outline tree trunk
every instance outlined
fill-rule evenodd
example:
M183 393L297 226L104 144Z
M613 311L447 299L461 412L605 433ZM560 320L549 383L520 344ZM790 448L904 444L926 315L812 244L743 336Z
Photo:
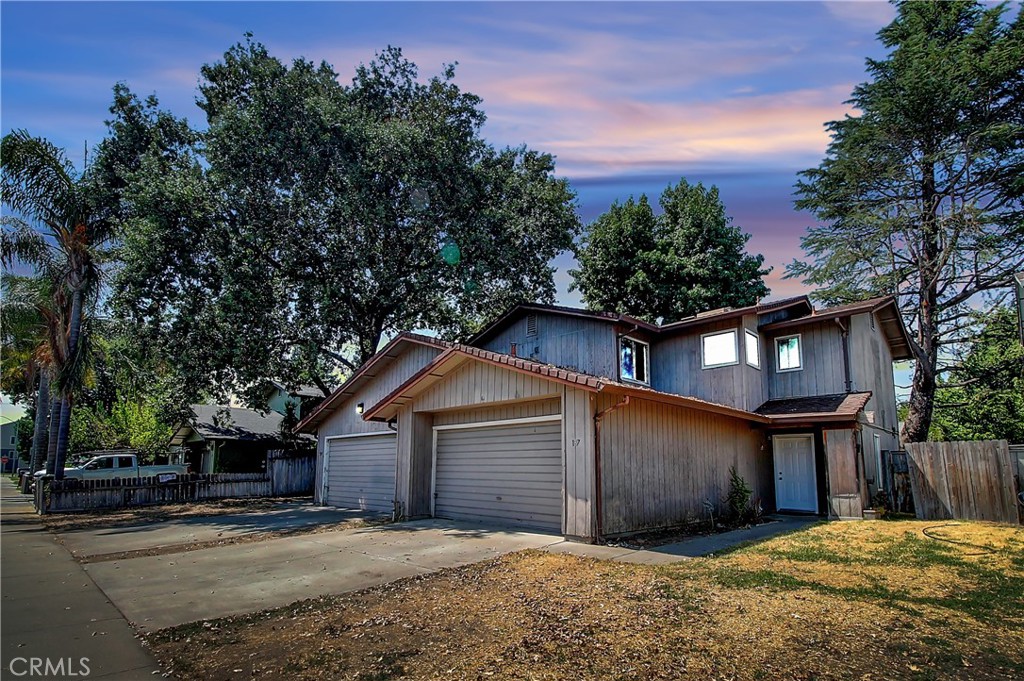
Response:
M938 286L941 250L937 219L940 197L937 196L934 164L926 162L922 164L921 198L926 211L922 214L920 256L918 271L920 294L919 305L918 344L920 349L916 361L908 414L903 431L903 442L921 442L927 440L933 415L937 373L939 331Z
M45 367L41 367L37 397L35 403L35 413L33 437L29 464L30 472L34 474L40 467L48 442L48 427L50 414L49 381L49 372Z
M63 397L60 402L60 426L58 430L57 437L56 459L54 469L54 475L55 479L60 480L64 478L64 469L67 456L71 409L72 406L70 397Z
M49 418L47 441L46 474L53 474L56 465L57 437L60 425L60 405L61 401L58 396L53 396L50 401Z
M54 474L57 479L62 479L64 466L67 458L69 441L70 419L72 404L72 396L68 394L65 386L61 404L61 421L57 439L56 465ZM76 286L73 292L71 316L69 327L68 348L65 362L72 364L77 363L76 352L81 328L82 306L82 293L81 286Z

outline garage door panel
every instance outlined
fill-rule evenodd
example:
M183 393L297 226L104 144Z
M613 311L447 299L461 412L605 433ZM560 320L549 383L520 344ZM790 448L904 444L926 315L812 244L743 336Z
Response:
M560 531L562 508L562 476L561 421L528 424L513 424L473 428L438 430L437 435L437 452L435 472L435 516Z
M325 499L329 505L385 513L392 511L395 485L396 437L394 433L384 433L377 435L341 438L328 441L328 489Z

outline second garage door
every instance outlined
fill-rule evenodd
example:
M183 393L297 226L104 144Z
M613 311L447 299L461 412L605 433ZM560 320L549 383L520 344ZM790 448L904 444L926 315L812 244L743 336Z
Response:
M436 447L434 515L438 517L519 526L560 532L562 509L562 467L561 420L522 424L503 424L485 427L438 429Z
M327 480L328 485L325 498L327 504L338 507L385 513L392 513L395 490L396 458L396 435L392 432L363 436L328 439Z

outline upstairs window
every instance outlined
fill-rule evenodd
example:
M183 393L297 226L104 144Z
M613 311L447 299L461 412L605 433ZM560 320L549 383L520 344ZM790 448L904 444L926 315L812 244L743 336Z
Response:
M535 337L538 335L537 320L537 315L533 314L529 314L526 318L526 323L527 331L526 333L527 337Z
M798 370L802 369L801 339L799 335L783 337L775 339L777 360L777 371L781 372Z
M702 335L702 368L711 368L738 364L737 332L733 330L723 332L711 333Z
M649 384L649 375L648 371L649 361L649 347L647 343L628 337L622 337L620 341L620 377L624 380Z
M756 368L760 368L759 347L759 340L758 335L746 329L744 333L745 341L745 356L747 364Z

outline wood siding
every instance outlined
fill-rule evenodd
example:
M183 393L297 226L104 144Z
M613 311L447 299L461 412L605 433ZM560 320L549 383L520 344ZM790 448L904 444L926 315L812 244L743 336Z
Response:
M536 313L537 321L537 335L527 336L527 315L522 317L480 347L509 355L512 343L516 344L516 354L521 357L593 375L616 379L618 375L618 357L615 325L611 323L578 317L540 313Z
M508 403L490 407L467 410L447 411L434 414L433 424L437 426L464 423L474 423L553 415L561 413L561 399L557 397L534 401Z
M594 521L595 477L595 441L594 418L597 397L592 393L563 385L562 409L563 413L563 450L565 458L563 532L566 536L580 538L593 538L596 530Z
M606 415L601 426L602 488L605 534L613 534L682 525L707 516L703 501L708 500L721 512L729 486L729 468L734 465L767 508L772 497L772 458L765 436L743 420L634 398L630 404ZM601 395L596 408L601 410L616 404L615 396Z
M389 394L438 355L441 349L417 344L409 347L407 351L395 359L376 376L368 381L359 392L339 405L319 426L318 435L322 443L325 437L330 436L369 432L383 432L388 429L385 423L365 421L355 410L355 405L362 402L367 410Z
M766 336L764 346L767 357L763 364L769 397L772 399L846 393L841 333L838 325L833 319L816 323L811 323L783 331L778 331ZM775 339L798 334L801 339L801 369L781 372L777 371L777 357Z
M828 508L829 518L860 519L867 500L862 468L859 463L856 433L853 429L824 429L822 435L825 449L828 477Z
M866 476L872 479L872 492L877 489L879 474L873 446L873 434L879 434L881 441L881 450L899 450L898 421L892 353L879 324L871 329L871 313L853 315L850 320L850 335L851 375L855 391L871 391L872 395L860 419L865 427L863 432Z
M651 350L651 365L652 388L665 392L696 397L701 399L750 411L754 410L766 401L764 383L762 377L765 350L763 340L759 337L761 348L761 370L746 364L744 330L748 329L757 334L756 315L749 315L741 321L735 319L709 324L680 335L671 337L655 344ZM736 332L738 346L737 350L738 364L704 369L702 365L701 337L706 334L731 330Z
M483 362L470 360L418 396L412 402L415 411L436 411L450 409L464 409L469 406L557 397L560 391L557 384L538 376L528 375Z

